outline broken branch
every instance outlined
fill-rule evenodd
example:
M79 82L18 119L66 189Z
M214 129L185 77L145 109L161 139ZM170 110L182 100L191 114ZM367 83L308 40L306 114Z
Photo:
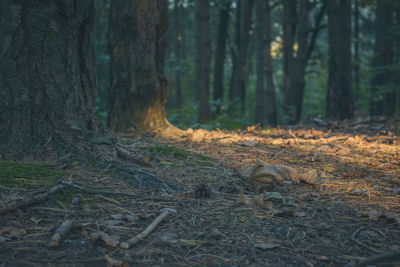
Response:
M166 209L162 209L162 213L142 232L134 237L125 242L120 243L121 248L128 249L146 237L159 225L161 221L171 213L175 214L178 212L174 209L170 208L164 208Z

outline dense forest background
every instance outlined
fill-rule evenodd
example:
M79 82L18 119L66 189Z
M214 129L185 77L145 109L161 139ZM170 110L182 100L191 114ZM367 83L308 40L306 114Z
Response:
M385 116L399 116L400 108L399 78L400 74L400 3L391 0L371 1L364 0L340 1L309 0L292 1L214 0L209 1L169 0L167 7L167 28L165 36L165 74L168 80L167 115L170 122L179 127L237 128L258 123L265 125L304 123L311 118L324 117L335 119L347 119L372 115ZM94 33L99 89L96 108L98 119L104 124L107 116L107 92L110 85L110 61L108 40L110 0L98 0Z

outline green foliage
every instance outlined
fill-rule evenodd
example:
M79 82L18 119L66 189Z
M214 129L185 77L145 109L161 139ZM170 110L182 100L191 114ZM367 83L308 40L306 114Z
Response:
M59 179L63 176L63 172L57 170L55 166L50 164L36 163L21 163L4 161L0 161L0 185L1 185L7 188L21 188L30 189L34 188L47 187L55 185Z
M160 146L153 146L148 148L148 151L154 156L160 156L164 157L180 159L184 159L190 156L190 152L174 146L162 145L158 145Z
M221 129L240 129L247 125L246 121L249 121L245 118L236 118L232 119L227 114L223 114L212 120L210 120L204 123L199 123L197 120L197 110L196 105L186 105L180 109L174 109L168 110L167 115L169 121L174 125L182 129L193 128L197 129L198 128L206 129L208 130L220 128Z

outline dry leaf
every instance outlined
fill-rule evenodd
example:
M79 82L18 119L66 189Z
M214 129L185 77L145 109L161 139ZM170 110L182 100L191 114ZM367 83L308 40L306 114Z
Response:
M252 204L249 198L247 198L241 191L239 194L238 202L247 206L251 206Z
M319 175L317 170L312 170L306 173L301 176L301 181L308 184L312 185L316 185L316 184L320 183L321 179Z
M280 165L266 165L259 163L249 167L239 170L239 175L244 178L248 180L257 190L262 191L274 188L276 185L283 184L285 180L289 180L296 181L298 180L298 174L296 170L292 168L286 166Z

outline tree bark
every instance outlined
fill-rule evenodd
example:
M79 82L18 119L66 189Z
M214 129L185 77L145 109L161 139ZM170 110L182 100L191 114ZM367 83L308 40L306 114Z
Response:
M265 20L266 12L266 4L264 0L256 0L256 38L257 36L256 45L256 63L257 67L256 74L255 107L255 123L264 124L265 120L265 92L264 83L265 79L266 57L265 55L268 50L266 50L267 45L265 35L265 28L266 18Z
M233 67L232 76L229 94L229 99L228 112L230 116L236 115L239 108L240 113L244 115L245 101L245 81L247 72L246 69L248 46L249 46L250 32L253 9L254 0L243 0L239 2L244 6L239 8L243 11L243 19L241 20L240 31L240 36L239 47L237 48L237 52L236 61Z
M182 106L182 99L181 78L181 72L179 66L180 66L181 62L181 41L182 39L180 26L179 21L179 0L174 0L174 33L175 65L179 67L175 71L175 89L174 87L175 95L175 107L177 108L181 108Z
M395 106L395 92L391 84L393 78L393 74L390 68L393 63L393 39L391 34L393 25L393 8L394 8L392 0L381 0L377 2L377 10L375 27L375 41L373 65L374 69L374 75L372 79L372 85L370 97L370 116L379 115L377 116L385 115L389 116L394 114Z
M266 50L265 66L266 74L266 106L267 116L266 114L268 124L275 126L277 123L277 110L275 96L275 85L273 79L273 68L271 52L272 33L271 26L271 10L270 1L266 0L265 3L267 9L265 17L265 28L266 46L265 50Z
M223 4L219 13L219 18L218 31L216 52L215 59L214 67L213 88L213 99L216 105L216 109L214 117L220 115L223 101L224 85L224 68L226 52L226 42L228 34L228 29L230 17L230 7L233 1L229 0L225 0Z
M196 0L195 4L196 14L196 78L195 82L197 94L199 102L199 109L198 118L200 122L208 121L210 117L209 96L210 98L210 74L211 52L210 26L209 22L210 18L209 10L210 6L209 0Z
M328 66L329 70L327 98L326 116L331 119L341 120L353 118L353 104L351 70L352 66L351 61L351 1L345 0L327 0L328 20L329 56L329 61Z
M284 122L289 124L293 122L291 118L295 117L295 106L291 103L290 84L290 77L291 69L293 65L293 47L295 39L296 26L297 10L297 1L289 0L283 0L283 20L282 24L283 30L283 56L282 61L283 69L282 86L283 100L283 104Z
M0 42L2 42L0 72L0 152L3 158L16 158L31 154L39 149L43 150L45 146L50 146L57 150L57 140L70 141L78 134L72 129L84 131L93 131L97 128L94 113L94 108L97 89L95 70L95 63L91 40L91 33L94 20L94 2L90 0L80 1L23 1L3 0L0 6Z
M360 93L360 65L359 50L360 44L359 46L360 41L359 30L359 12L360 0L354 0L354 9L353 11L354 15L353 19L354 27L353 39L354 37L354 55L353 62L354 84L354 101L357 102L357 99Z
M135 127L149 131L169 126L166 116L165 108L167 89L167 83L164 73L164 35L166 27L166 0L113 0L110 4L109 40L111 59L111 83L109 95L109 104L108 125L113 131L122 132Z

